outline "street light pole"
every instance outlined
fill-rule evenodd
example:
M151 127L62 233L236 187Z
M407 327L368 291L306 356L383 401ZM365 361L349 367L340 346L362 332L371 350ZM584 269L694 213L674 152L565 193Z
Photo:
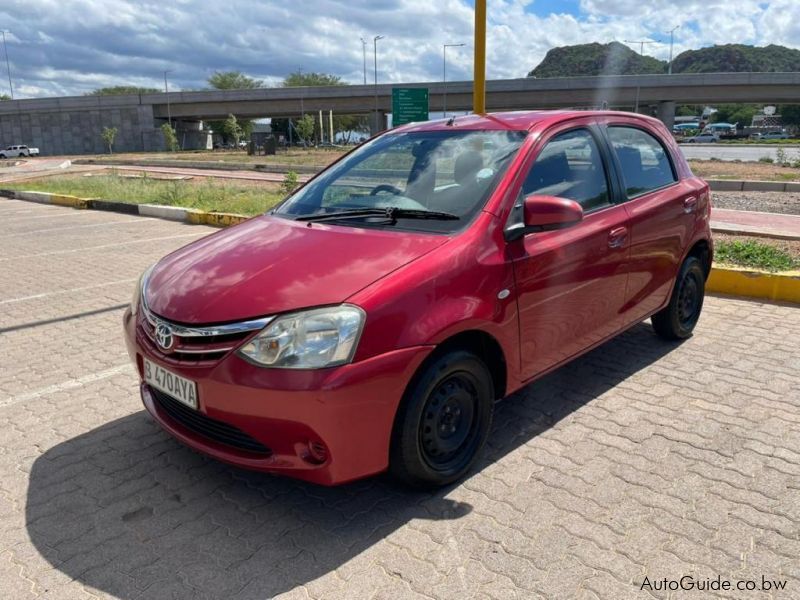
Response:
M360 39L362 43L363 57L363 82L365 86L367 83L367 71L366 52L367 42L362 36Z
M670 35L670 48L668 68L668 74L672 74L673 53L674 33L681 25L676 26L668 32Z
M646 40L638 40L634 41L630 40L625 40L624 39L625 43L634 44L640 44L640 56L643 56L643 49L645 44L652 44L659 43L658 41ZM639 106L640 86L637 86L636 92L635 107L634 112L638 112Z
M446 65L446 51L448 47L462 47L466 45L463 42L458 44L443 44L443 117L446 118L447 116L447 88Z
M6 39L5 34L11 31L0 30L0 33L2 33L3 44L7 69L9 88L12 101L14 98L10 66L7 49L6 43Z
M377 52L377 41L386 37L381 35L377 35L373 38L374 50L374 86L375 108L375 120L376 134L380 127L379 119L378 88Z
M168 120L170 128L172 128L171 115L171 111L170 107L168 85L167 74L172 71L166 70L164 72L164 77L165 93L167 105L168 115Z
M625 43L634 44L640 44L640 56L643 56L643 49L645 44L654 44L659 43L659 41L647 40L625 40L624 39Z

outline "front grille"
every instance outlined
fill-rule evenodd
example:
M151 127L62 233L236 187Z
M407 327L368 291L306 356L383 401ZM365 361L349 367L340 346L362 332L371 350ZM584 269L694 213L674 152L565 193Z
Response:
M211 418L206 415L183 404L174 398L150 386L150 392L160 408L172 419L187 429L203 437L239 450L262 455L271 455L271 450L241 430L227 423Z
M176 335L177 343L170 353L164 355L174 360L187 363L196 363L219 360L249 336L253 332L244 331L223 335L213 335L198 337L182 337ZM163 354L155 339L155 327L148 319L142 318L139 323L142 330L153 346Z

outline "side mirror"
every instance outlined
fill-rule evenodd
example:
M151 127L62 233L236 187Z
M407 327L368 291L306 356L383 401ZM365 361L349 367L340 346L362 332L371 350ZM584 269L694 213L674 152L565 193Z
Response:
M523 211L521 222L511 226L506 231L506 240L511 241L517 239L529 233L547 231L565 228L579 223L583 218L583 210L579 203L573 200L558 197L533 194L525 197L522 206L514 207Z

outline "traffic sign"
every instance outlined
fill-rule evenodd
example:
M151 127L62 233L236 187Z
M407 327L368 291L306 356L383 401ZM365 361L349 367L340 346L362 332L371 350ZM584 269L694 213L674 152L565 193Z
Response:
M429 117L429 90L426 88L392 88L392 122L393 126L401 125L412 122L427 121Z

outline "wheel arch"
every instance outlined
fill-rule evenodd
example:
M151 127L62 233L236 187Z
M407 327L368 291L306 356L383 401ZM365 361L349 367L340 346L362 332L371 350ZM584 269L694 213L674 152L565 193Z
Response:
M483 361L491 375L495 394L495 399L499 399L505 396L508 385L508 367L505 354L500 343L494 336L487 332L479 329L469 329L454 334L437 343L435 348L420 365L415 372L406 389L409 389L418 376L433 361L443 354L455 350L465 350L473 353Z
M706 281L708 278L711 271L713 256L712 246L708 240L704 238L696 241L691 247L684 258L684 262L690 255L699 259L703 267Z

